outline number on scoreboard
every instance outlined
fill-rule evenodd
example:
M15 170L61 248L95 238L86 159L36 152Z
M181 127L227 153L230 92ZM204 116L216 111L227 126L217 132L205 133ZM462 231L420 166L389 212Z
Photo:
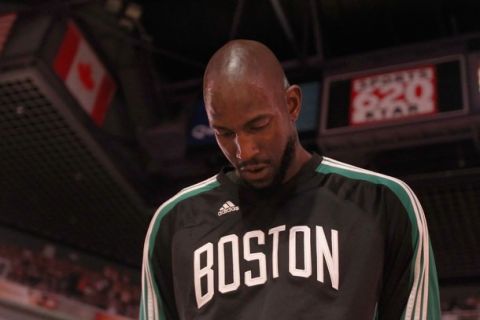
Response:
M359 125L391 120L407 118L424 115L437 113L436 71L434 66L429 65L414 68L399 70L387 73L375 74L352 79L350 103L349 120L349 125Z

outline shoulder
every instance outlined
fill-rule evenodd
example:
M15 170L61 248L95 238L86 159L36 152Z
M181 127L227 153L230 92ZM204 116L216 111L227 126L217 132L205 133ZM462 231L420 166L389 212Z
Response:
M215 176L183 189L159 206L155 212L150 222L147 233L147 238L155 237L161 224L177 212L179 208L194 205L202 196L219 187L220 185L216 174Z
M361 189L364 196L372 201L378 201L380 196L383 207L389 212L389 216L393 216L395 212L407 218L414 229L422 230L426 224L423 209L417 197L411 188L402 180L383 174L344 163L330 158L324 157L321 164L317 168L317 172L322 174L335 176L342 181L336 184L344 184L350 186L359 187L356 189Z
M392 193L401 201L404 206L408 206L408 204L416 201L415 195L411 188L403 181L397 178L393 177L373 171L361 168L326 157L323 157L322 163L315 169L318 173L337 176L341 178L343 183L356 184L363 184L369 186L379 186Z
M219 187L220 185L216 174L215 176L183 189L162 204L156 211L151 220L150 225L160 222L163 218L169 214L177 207L185 203L193 202L197 197L201 196L206 193Z

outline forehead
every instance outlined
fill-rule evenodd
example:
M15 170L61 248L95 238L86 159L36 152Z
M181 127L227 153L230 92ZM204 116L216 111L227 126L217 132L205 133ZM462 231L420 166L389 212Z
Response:
M211 81L206 87L204 92L205 104L206 109L210 122L221 121L225 119L236 118L247 118L254 117L263 113L272 113L278 111L280 105L279 100L278 93L270 87L258 81Z

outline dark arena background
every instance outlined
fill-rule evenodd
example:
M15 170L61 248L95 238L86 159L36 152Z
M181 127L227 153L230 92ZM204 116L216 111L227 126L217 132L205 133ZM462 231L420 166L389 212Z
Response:
M182 188L216 173L226 162L216 145L203 108L201 87L203 71L211 54L229 39L246 38L262 41L277 54L291 83L299 83L303 90L303 111L298 123L301 141L309 150L403 179L414 189L424 207L437 264L441 293L443 319L480 319L480 33L480 1L458 0L294 0L173 0L149 1L103 0L74 0L66 1L1 1L0 6L0 319L136 319L138 315L142 246L147 227L156 207Z

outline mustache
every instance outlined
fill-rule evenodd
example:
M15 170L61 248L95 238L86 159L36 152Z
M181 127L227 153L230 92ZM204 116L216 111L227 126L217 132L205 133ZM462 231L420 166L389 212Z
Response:
M270 161L265 159L250 159L252 160L238 162L236 167L241 170L249 166L256 165L261 165L265 164L266 165L270 164Z

